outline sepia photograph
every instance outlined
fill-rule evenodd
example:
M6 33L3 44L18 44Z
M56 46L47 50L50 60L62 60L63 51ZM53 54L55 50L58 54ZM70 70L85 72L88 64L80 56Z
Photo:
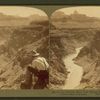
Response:
M62 8L55 10L49 17L48 13L38 8L21 6L0 6L0 89L12 89L16 90L29 89L35 90L34 89L60 90L72 90L95 89L99 89L100 87L100 44L99 46L100 38L100 17L99 10L100 12L100 7L92 6L86 6L68 7Z
M70 90L79 89L100 89L100 43L100 7L92 6L79 6L77 7L68 7L59 9L54 12L53 13L50 18L50 64L52 64L53 69L49 71L51 71L53 77L52 78L52 84L54 81L53 89L58 89L67 90L72 89Z
M17 6L0 6L0 89L41 89L48 88L49 80L49 35L49 22L48 17L46 13L40 9L35 8L31 7Z
M95 0L89 4L88 0L82 2L81 0L77 2L72 0L64 1L60 2L56 2L56 0L52 1L47 1L47 3L39 0L35 1L30 0L26 1L17 1L11 0L14 2L10 3L11 2L5 3L0 1L0 60L0 97L20 98L30 98L28 99L39 98L59 98L68 97L66 98L74 97L73 100L76 97L100 97L100 7L98 2L96 6Z

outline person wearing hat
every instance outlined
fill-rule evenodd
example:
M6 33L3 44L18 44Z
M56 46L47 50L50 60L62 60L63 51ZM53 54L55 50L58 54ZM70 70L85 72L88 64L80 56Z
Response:
M26 89L24 88L29 89L33 88L36 89L42 89L47 88L47 86L49 83L49 73L48 68L49 70L49 65L44 57L41 57L39 53L38 54L36 50L32 50L32 55L33 59L31 65L30 65L27 67L26 76L25 82L21 84L21 88L24 89L22 88ZM33 79L32 81L32 77L34 74L34 79L37 79L34 85L32 85Z

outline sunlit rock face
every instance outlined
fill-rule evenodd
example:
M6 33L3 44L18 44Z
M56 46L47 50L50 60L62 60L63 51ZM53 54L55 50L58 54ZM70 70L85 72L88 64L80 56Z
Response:
M92 41L83 48L80 52L76 59L76 61L78 64L83 66L84 72L84 73L81 83L82 84L84 83L85 84L84 88L99 88L100 86L100 79L99 74L100 76L99 72L100 74L100 44L99 46L100 40L100 31L97 31Z

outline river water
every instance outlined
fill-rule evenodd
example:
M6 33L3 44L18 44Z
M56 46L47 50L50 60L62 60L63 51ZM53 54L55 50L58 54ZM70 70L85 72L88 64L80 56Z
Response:
M66 67L69 72L70 70L70 73L67 78L64 86L63 89L75 89L75 87L77 87L80 83L83 73L83 71L82 67L74 63L73 59L76 57L77 57L78 54L82 48L81 46L80 48L76 48L76 53L74 54L69 55L64 58L64 62Z

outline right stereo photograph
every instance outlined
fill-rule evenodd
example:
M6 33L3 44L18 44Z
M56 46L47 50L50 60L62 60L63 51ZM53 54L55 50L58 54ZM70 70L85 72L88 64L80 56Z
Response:
M50 21L50 67L50 87L52 87L54 89L60 89L64 90L73 89L99 89L100 87L100 42L100 7L92 6L79 6L77 7L68 7L56 10L51 16Z

